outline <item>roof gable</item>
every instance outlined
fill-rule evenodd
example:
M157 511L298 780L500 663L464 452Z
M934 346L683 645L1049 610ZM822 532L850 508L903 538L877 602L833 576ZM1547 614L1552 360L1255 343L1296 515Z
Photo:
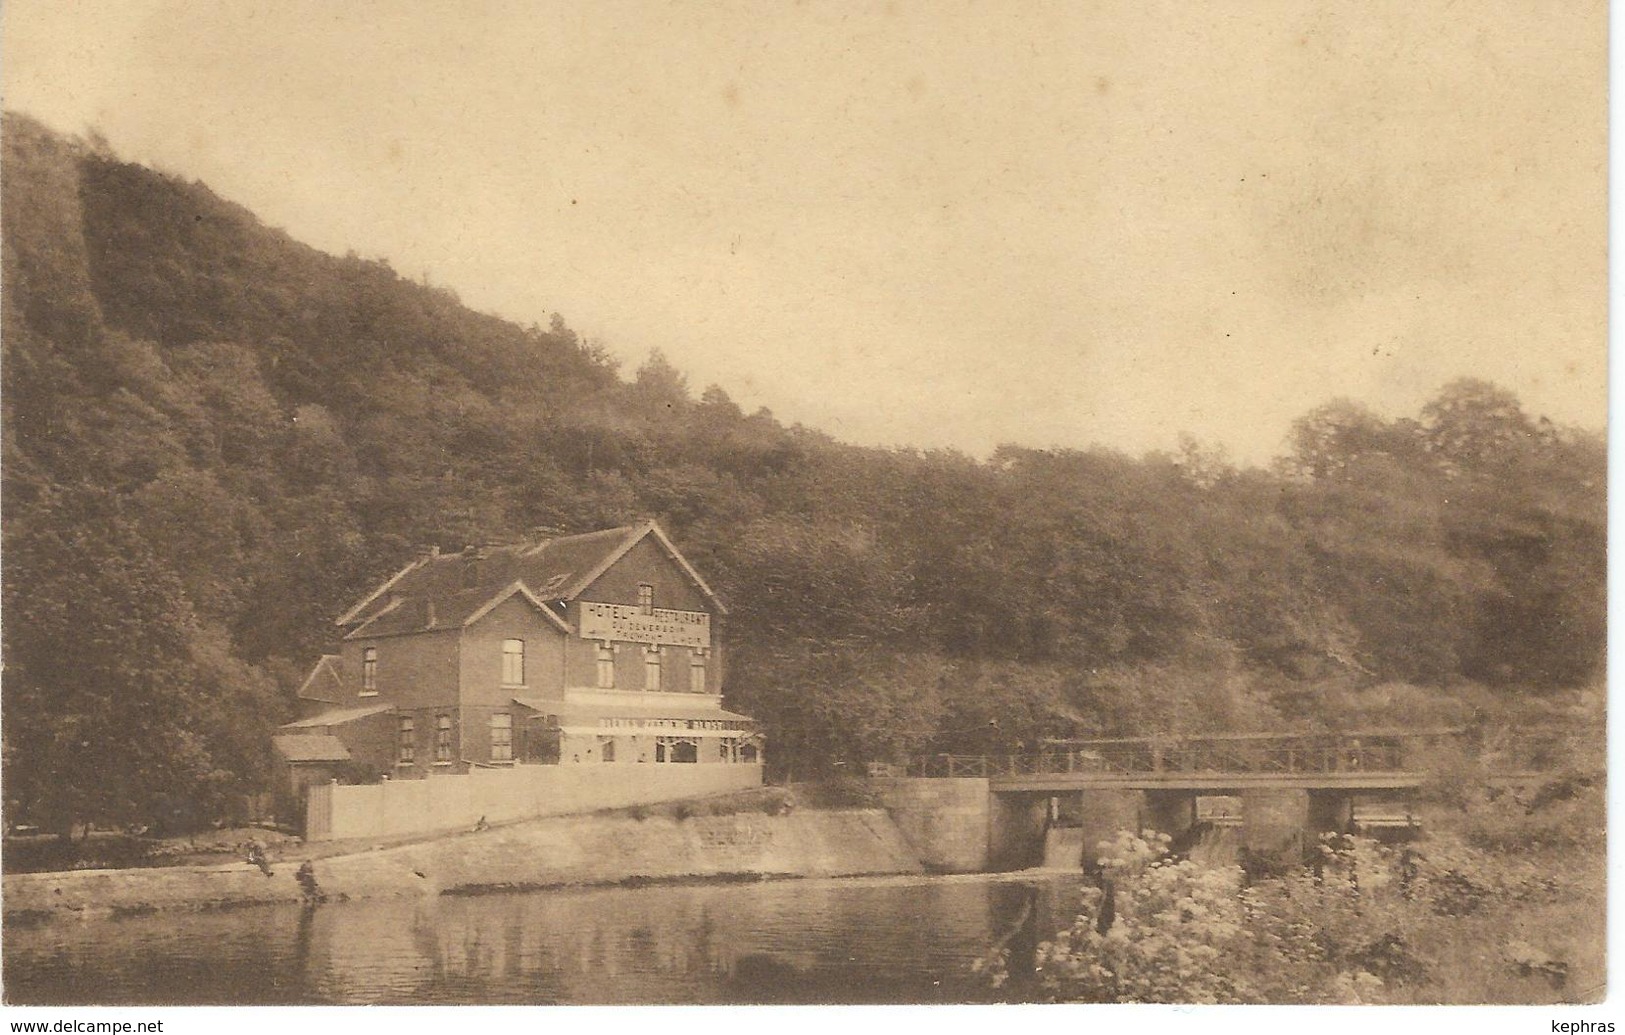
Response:
M572 628L540 599L521 581L517 581L493 597L462 622L463 626L472 625L505 601L517 595L527 601L554 625L566 634L573 632Z
M318 701L326 703L338 703L344 699L344 687L339 668L341 659L339 655L323 654L296 692L296 697L300 699Z
M461 628L477 620L506 599L520 593L566 633L574 632L546 603L573 600L645 538L652 538L719 613L726 613L720 600L653 521L634 525L546 540L423 557L407 566L347 612L337 624L350 627L346 640Z
M652 521L639 526L637 534L629 537L610 555L605 558L586 575L573 585L564 599L572 599L581 594L646 538L653 538L662 550L678 567L708 601L719 613L726 614L726 609L707 583L680 553L660 528Z

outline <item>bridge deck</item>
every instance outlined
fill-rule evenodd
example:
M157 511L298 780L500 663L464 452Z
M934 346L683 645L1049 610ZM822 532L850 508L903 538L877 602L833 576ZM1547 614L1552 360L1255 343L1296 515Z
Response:
M1410 790L1421 786L1423 774L1410 771L1345 771L1341 772L1160 772L1125 773L1091 772L989 775L989 789L994 792L1045 792L1058 793L1096 789L1191 791L1218 794L1238 794L1250 789L1363 790L1372 792Z

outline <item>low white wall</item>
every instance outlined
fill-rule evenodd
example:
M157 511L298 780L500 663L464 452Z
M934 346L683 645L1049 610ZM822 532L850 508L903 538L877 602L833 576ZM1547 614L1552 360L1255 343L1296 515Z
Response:
M307 809L307 836L311 841L384 836L472 828L482 817L490 824L658 802L762 786L761 764L608 764L527 766L359 786L335 785L311 788Z

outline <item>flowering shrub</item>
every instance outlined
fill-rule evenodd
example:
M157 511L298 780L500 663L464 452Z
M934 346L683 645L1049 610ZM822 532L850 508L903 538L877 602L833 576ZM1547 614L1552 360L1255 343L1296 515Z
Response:
M1100 886L1086 888L1076 921L1036 948L1031 983L1020 991L1054 1001L1221 1003L1359 1003L1394 1001L1479 1001L1497 981L1522 979L1559 989L1570 978L1572 945L1545 939L1540 945L1512 942L1479 974L1469 973L1438 925L1495 922L1495 911L1539 909L1577 898L1579 876L1554 867L1551 853L1485 851L1467 834L1440 832L1417 844L1393 847L1349 835L1322 835L1308 863L1265 878L1236 866L1209 866L1169 857L1167 835L1122 833L1101 845ZM1008 956L1001 944L976 964L996 988L1007 986Z
M1167 836L1124 833L1102 845L1101 886L1087 889L1075 923L1038 947L1035 966L1045 996L1056 1000L1101 1002L1259 1003L1272 1002L1353 1003L1379 1001L1388 985L1422 980L1428 964L1413 948L1413 926L1427 918L1412 899L1412 887L1420 883L1413 861L1369 840L1336 835L1322 837L1313 867L1249 885L1240 866L1207 867L1167 856ZM998 986L1007 979L1002 952L978 962Z
M1102 863L1102 887L1091 889L1073 927L1058 934L1054 942L1039 945L1037 957L1047 988L1077 999L1118 1002L1235 1002L1252 1000L1247 983L1225 960L1242 949L1246 935L1240 867L1202 868L1188 861L1174 862L1163 858L1166 836L1151 840L1121 834Z

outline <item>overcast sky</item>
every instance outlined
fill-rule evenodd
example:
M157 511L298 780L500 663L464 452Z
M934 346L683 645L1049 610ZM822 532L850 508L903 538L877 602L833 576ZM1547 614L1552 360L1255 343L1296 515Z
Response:
M996 443L1170 449L1182 430L1252 462L1278 454L1292 418L1343 395L1390 414L1413 413L1447 380L1470 374L1501 382L1552 419L1601 428L1605 412L1606 4L1569 1L1041 3L400 2L363 3L10 0L4 5L4 103L69 133L98 127L122 156L198 179L317 248L388 258L399 272L453 287L470 306L544 326L553 311L633 368L658 346L700 387L718 382L739 402L859 443L957 447L982 456Z

